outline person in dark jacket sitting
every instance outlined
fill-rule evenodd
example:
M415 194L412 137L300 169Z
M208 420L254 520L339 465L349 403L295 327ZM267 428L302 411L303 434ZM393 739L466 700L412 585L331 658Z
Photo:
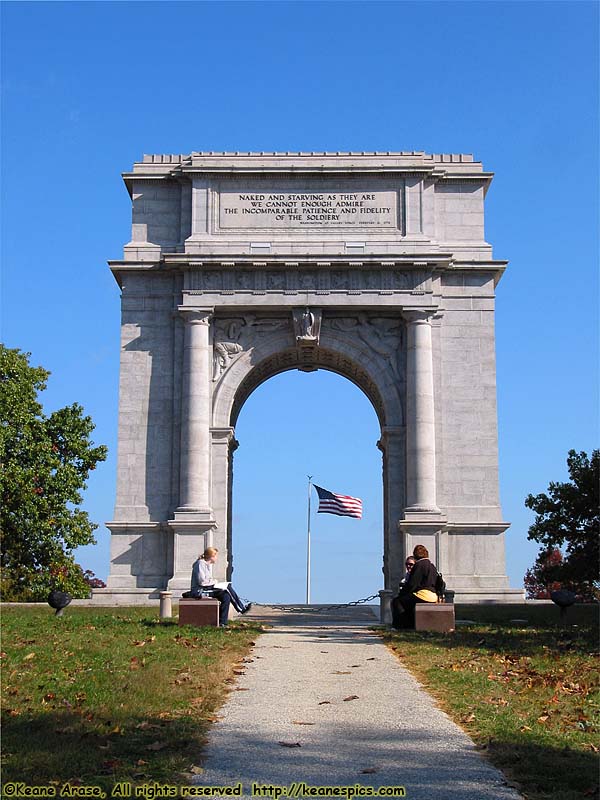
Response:
M392 599L392 623L395 628L414 628L415 622L415 604L425 602L437 603L436 584L438 573L436 567L430 562L428 550L422 545L417 545L414 549L413 554L416 561L407 580L401 583L399 594Z

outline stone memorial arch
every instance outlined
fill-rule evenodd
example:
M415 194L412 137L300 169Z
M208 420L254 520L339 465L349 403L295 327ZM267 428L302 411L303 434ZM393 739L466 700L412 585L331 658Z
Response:
M368 396L378 416L383 467L383 599L387 599L404 572L403 560L417 542L427 545L459 601L521 598L521 591L509 589L505 569L505 532L498 492L494 315L495 289L507 262L494 260L484 236L484 198L493 176L469 155L430 155L419 153L193 153L189 155L148 155L123 176L133 204L132 240L125 246L123 259L109 263L122 292L122 320L117 499L111 530L111 566L106 593L116 602L140 602L169 587L176 595L189 587L190 565L207 543L221 550L220 580L232 571L231 493L236 419L246 399L258 385L281 371L328 369L348 378Z

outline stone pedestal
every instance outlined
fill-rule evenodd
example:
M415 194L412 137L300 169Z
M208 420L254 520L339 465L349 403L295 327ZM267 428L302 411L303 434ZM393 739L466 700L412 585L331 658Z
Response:
M180 600L179 605L179 615L178 622L179 626L188 625L199 627L206 626L219 626L219 609L220 605L217 599L202 598L201 599L185 600Z

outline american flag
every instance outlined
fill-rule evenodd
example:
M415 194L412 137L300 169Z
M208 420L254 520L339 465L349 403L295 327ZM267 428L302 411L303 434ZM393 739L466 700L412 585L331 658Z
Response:
M319 505L316 513L329 513L341 516L348 516L359 519L362 519L362 501L358 498L334 493L313 484L319 496Z

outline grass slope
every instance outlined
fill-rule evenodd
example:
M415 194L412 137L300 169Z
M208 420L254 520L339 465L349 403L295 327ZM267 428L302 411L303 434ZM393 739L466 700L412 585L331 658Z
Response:
M2 609L2 693L3 733L2 782L23 781L28 784L93 784L109 792L117 780L128 780L135 784L157 781L163 783L186 782L191 774L202 771L197 765L206 731L217 708L222 704L261 626L240 621L224 629L179 627L174 622L157 620L149 608L68 608L62 618L55 618L51 609L12 607Z
M457 606L457 616L479 621L448 634L407 631L383 631L382 636L401 661L438 701L440 706L463 727L495 765L502 769L520 791L531 800L587 800L598 797L598 753L600 722L597 607L569 612L572 619L579 619L583 624L561 628L557 626L558 610L553 607L494 608ZM526 617L536 625L509 621ZM486 617L495 619L493 624L482 622Z

